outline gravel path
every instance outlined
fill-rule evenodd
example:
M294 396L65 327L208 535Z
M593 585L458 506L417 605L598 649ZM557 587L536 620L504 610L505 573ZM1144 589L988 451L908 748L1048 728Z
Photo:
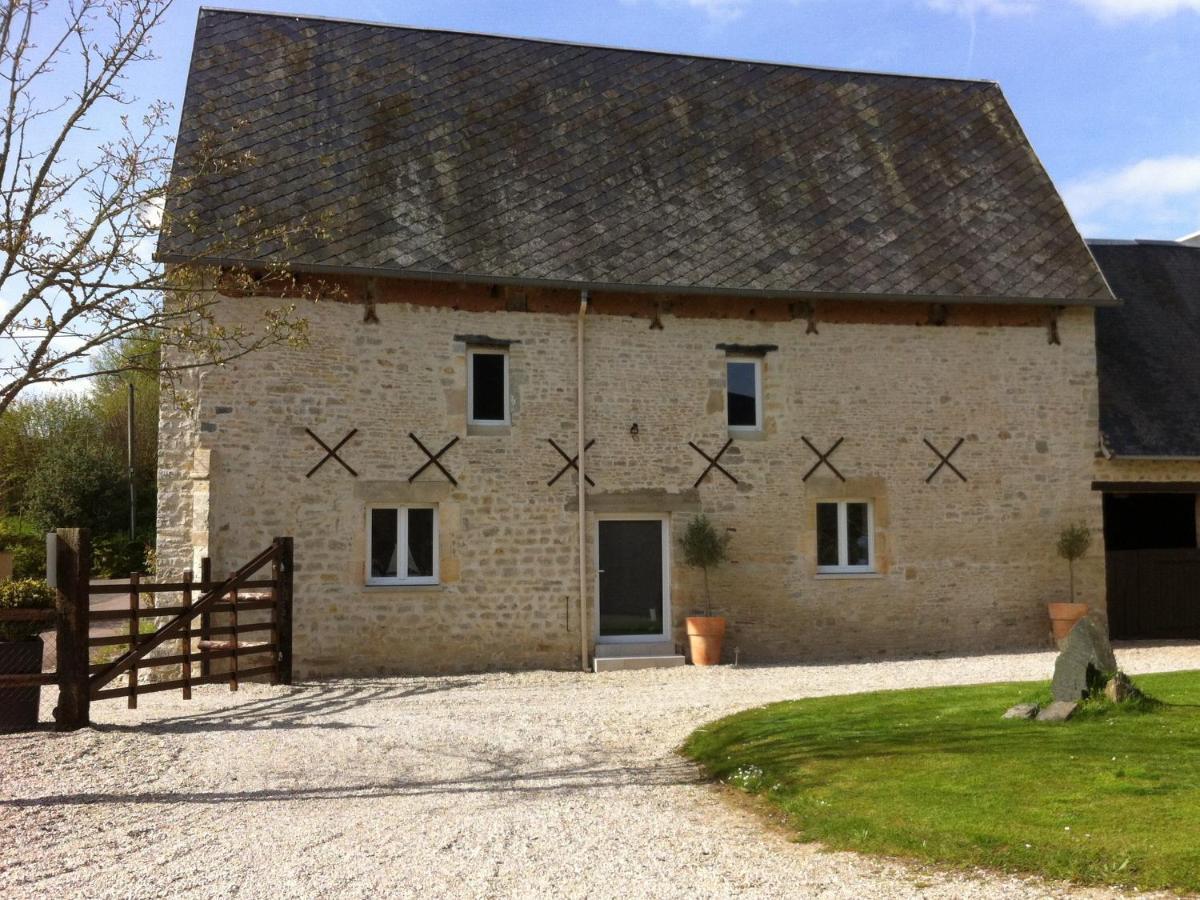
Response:
M679 669L590 675L542 672L437 678L335 681L280 688L247 684L238 695L208 686L187 704L174 695L148 695L135 712L112 700L93 707L97 728L72 734L0 735L0 897L290 896L745 897L1110 897L1111 893L985 873L953 873L791 843L699 781L693 768L672 752L693 728L728 712L778 699L852 692L863 689L1045 678L1052 669L1052 653L802 667ZM1200 646L1118 649L1119 660L1131 673L1200 667Z

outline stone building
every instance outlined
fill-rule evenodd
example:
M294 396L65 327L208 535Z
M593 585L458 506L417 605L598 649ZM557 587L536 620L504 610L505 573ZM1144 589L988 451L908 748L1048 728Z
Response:
M254 247L213 261L262 269L283 256L300 282L322 279L343 289L338 299L299 303L311 337L306 349L273 348L184 380L186 404L161 407L159 561L165 570L188 568L202 554L229 570L280 533L296 537L295 662L300 675L586 666L592 654L683 645L682 619L703 606L701 576L679 563L678 535L697 512L731 532L731 562L712 573L713 607L730 621L725 654L753 662L1022 648L1047 642L1046 601L1066 598L1068 577L1054 540L1068 520L1101 527L1101 494L1093 490L1099 441L1094 309L1117 302L995 83L853 72L208 9L200 14L176 163L191 179L167 218L235 230L243 206L269 221L319 217L329 232L280 247ZM220 316L253 329L279 298L215 286ZM1078 595L1104 606L1104 548L1099 540L1076 573ZM191 230L165 232L159 256L175 264L213 255ZM250 168L200 175L195 160L214 134ZM570 464L583 444L584 485Z
M1186 237L1180 241L1092 241L1091 246L1097 260L1123 305L1097 314L1097 346L1101 407L1101 452L1094 487L1103 496L1108 612L1113 638L1200 639L1200 355L1200 243Z

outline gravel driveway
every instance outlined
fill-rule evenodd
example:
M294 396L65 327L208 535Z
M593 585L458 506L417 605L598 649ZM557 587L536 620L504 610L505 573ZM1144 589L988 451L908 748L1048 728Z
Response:
M1113 896L1030 879L951 873L792 843L725 799L672 751L695 726L732 711L774 700L884 688L1049 677L1053 654L1034 654L802 667L679 669L590 675L542 672L440 678L334 681L279 688L247 684L238 695L213 687L199 689L190 704L165 694L145 696L136 712L113 700L93 706L97 728L73 734L0 735L0 897L239 896L365 897L378 895L569 897L940 897ZM1193 646L1118 649L1119 660L1131 673L1200 667L1200 648Z

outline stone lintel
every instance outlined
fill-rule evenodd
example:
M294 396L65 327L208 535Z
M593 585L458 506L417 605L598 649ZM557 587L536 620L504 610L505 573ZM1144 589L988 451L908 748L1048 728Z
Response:
M412 503L439 503L447 501L451 496L452 487L449 483L392 481L367 481L359 480L354 483L354 497L365 502L382 504L389 503L401 504Z
M699 492L693 489L676 492L669 492L663 489L636 490L589 493L586 499L586 510L596 513L646 513L701 512ZM573 493L563 507L569 511L578 511L578 498Z

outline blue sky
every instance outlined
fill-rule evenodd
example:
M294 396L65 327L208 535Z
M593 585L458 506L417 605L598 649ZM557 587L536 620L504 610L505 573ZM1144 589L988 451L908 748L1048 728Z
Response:
M1174 238L1200 229L1200 0L587 0L421 0L247 0L245 4L211 3L207 5L359 18L402 24L481 31L839 67L983 78L998 80L1086 237ZM178 0L156 45L162 59L142 68L133 86L143 95L153 91L177 104L181 100L199 0Z

